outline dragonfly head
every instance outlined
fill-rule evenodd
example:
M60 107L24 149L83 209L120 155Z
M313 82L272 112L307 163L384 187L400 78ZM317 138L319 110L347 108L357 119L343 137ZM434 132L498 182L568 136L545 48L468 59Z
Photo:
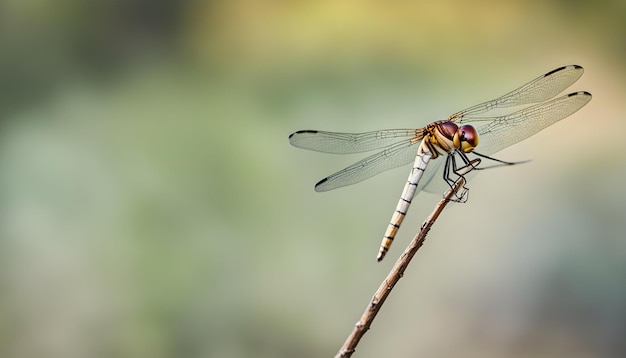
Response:
M455 147L461 150L465 153L469 153L477 147L479 142L477 130L472 125L466 124L459 127L454 136L453 141Z

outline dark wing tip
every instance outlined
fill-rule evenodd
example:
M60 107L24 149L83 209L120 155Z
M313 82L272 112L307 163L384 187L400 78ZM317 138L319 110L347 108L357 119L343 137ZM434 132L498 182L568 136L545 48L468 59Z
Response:
M555 69L545 74L544 77L550 76L551 75L557 72L567 69L583 69L583 67L578 65L566 65L568 66L563 66Z
M320 184L321 185L326 182L327 182L329 178L327 177L323 179L319 181L319 182L315 184L315 191L317 192L321 192L325 191L324 189L320 188Z
M296 135L298 134L307 133L312 133L314 134L319 132L316 130L299 130L289 135L289 138L291 138Z
M580 95L592 97L591 93L590 93L586 91L580 91L576 92L568 94L568 97L571 97Z

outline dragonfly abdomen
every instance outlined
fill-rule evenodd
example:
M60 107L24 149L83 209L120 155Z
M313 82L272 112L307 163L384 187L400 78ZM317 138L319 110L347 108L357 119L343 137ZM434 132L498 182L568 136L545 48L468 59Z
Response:
M383 259L386 253L389 249L408 210L417 189L417 186L432 155L431 151L422 151L423 148L420 146L413 168L408 178L391 220L385 232L377 258L379 262Z

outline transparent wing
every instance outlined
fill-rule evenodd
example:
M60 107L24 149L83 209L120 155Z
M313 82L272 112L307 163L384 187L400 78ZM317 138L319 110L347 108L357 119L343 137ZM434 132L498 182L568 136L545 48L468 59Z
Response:
M441 157L436 160L430 160L428 167L424 173L420 183L417 188L418 192L422 190L435 194L444 194L446 190L450 188L447 183L443 178L444 174L445 157ZM465 175L466 178L475 171Z
M492 117L473 117L467 116L456 122L461 123L469 123L475 126L479 134L479 144L476 150L481 154L490 155L521 141L531 136L562 119L576 112L590 101L592 97L590 93L582 91L562 96L548 102L542 103L504 116Z
M293 133L289 136L289 141L293 146L305 149L328 153L343 154L364 152L384 148L397 142L405 138L414 138L422 132L415 129L389 129L360 133L342 133L311 130L304 130Z
M384 171L404 165L414 161L419 145L414 145L420 143L420 139L414 138L399 142L388 147L383 150L319 181L315 186L315 190L319 192L326 191L360 182Z
M527 104L542 102L551 99L578 80L582 75L584 70L581 66L575 65L571 65L558 68L547 73L504 95L500 97L471 107L450 116L449 120L456 121L466 116L481 114L494 109L512 107Z

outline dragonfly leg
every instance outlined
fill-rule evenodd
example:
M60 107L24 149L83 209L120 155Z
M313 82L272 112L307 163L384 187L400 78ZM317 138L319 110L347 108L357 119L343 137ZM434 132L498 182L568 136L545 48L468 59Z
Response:
M483 158L499 163L500 164L496 164L484 167L478 168L475 169L480 170L481 170L499 167L502 166L508 166L527 163L531 161L529 160L514 162L510 162L491 157L474 151L472 153Z
M444 169L444 180L452 189L461 178L465 179L464 175L475 169L481 160L479 159L470 160L464 153L459 151L451 153L446 157L446 161ZM469 188L464 185L460 193L455 193L456 198L454 201L462 203L466 202L468 198ZM456 158L457 152L465 164L461 167L457 167ZM452 179L451 173L456 177Z
M452 190L455 185L457 180L459 180L461 176L457 176L454 180L451 175L451 172L455 174L458 172L456 163L456 159L454 154L449 154L446 158L446 162L444 168L443 178ZM464 185L460 193L455 192L455 199L452 201L459 202L465 202L467 199L468 187L467 189Z

